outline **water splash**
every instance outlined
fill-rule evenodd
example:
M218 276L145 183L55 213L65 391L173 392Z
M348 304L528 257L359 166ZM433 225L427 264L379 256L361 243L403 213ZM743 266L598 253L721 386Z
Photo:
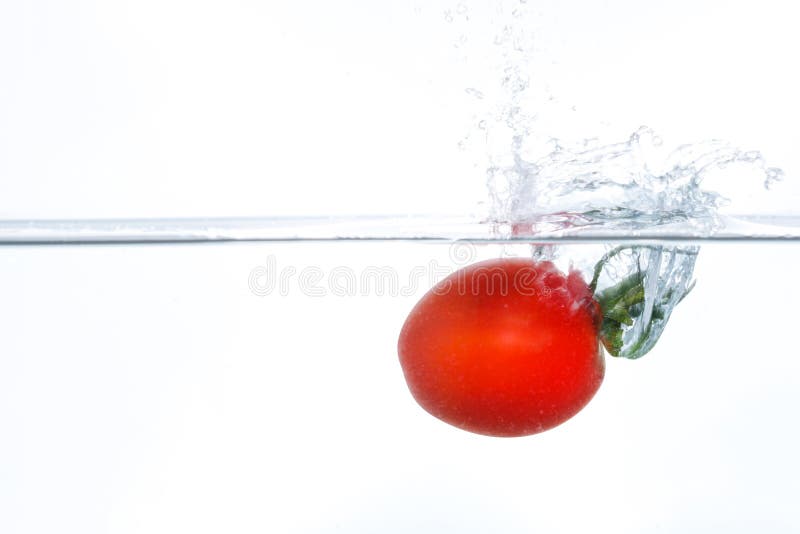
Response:
M663 331L675 306L687 296L694 286L693 271L699 250L699 246L637 246L614 248L607 252L597 267L591 284L601 289L595 295L600 304L615 300L615 293L629 286L641 291L641 295L632 305L618 309L604 309L604 318L601 333L604 343L612 355L634 359L643 356L653 348Z
M458 144L486 171L490 201L487 219L517 225L558 216L564 216L565 228L577 225L600 225L636 229L686 222L701 236L718 229L717 210L731 199L727 192L702 186L708 177L722 170L752 171L767 190L784 176L780 169L767 166L761 152L742 149L719 139L679 145L667 145L654 130L644 126L618 141L558 136L553 127L576 117L576 107L558 100L541 73L546 72L546 56L537 46L538 15L534 5L524 0L498 0L489 4L459 0L444 10L445 19L453 26L455 45L469 44L458 48L457 61L466 64L473 77L464 88L475 110L466 136Z
M736 164L757 171L766 189L782 178L782 170L768 167L760 152L741 149L719 139L669 148L652 128L642 127L620 142L604 143L597 139L562 139L549 134L540 117L560 104L543 79L536 79L535 42L530 7L525 0L499 0L496 4L495 31L490 47L495 61L496 83L490 87L471 86L465 90L482 109L473 117L473 130L459 145L485 156L490 201L488 219L496 224L498 237L531 237L544 230L550 234L591 226L635 232L657 228L690 227L697 236L712 235L721 225L718 212L730 199L721 191L703 187L705 179ZM611 300L613 291L626 288L641 292L625 310L608 310L615 338L605 345L613 347L612 354L636 359L648 352L659 338L673 310L693 286L693 270L700 247L694 246L660 246L606 247L604 256L593 273L597 299ZM552 246L534 246L532 255L552 259L559 254ZM453 13L466 17L471 8L462 0L456 9L448 11L448 21L453 23Z
M705 177L734 165L748 166L762 177L765 189L771 187L783 174L780 169L767 167L761 154L756 151L746 151L724 141L714 140L667 149L658 135L648 127L642 127L623 142L601 145L595 140L585 140L571 144L552 138L550 152L535 160L527 158L516 144L512 144L509 162L487 168L492 204L491 220L515 224L530 223L531 230L543 223L561 223L565 229L583 226L599 226L626 229L633 233L645 229L675 225L690 226L697 236L709 235L721 227L717 210L731 200L722 193L702 187Z

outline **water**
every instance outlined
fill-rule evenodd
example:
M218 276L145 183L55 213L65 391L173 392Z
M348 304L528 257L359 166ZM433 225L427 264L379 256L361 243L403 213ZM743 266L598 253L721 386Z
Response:
M704 244L694 272L698 285L676 310L655 348L642 360L608 359L606 378L598 394L580 414L555 430L527 438L505 440L474 435L447 426L423 412L407 392L394 346L405 315L433 281L468 261L531 249L494 244L469 247L409 242L339 242L2 248L0 291L8 305L0 307L0 414L2 471L0 523L7 532L68 531L96 532L236 531L326 532L491 531L619 532L702 531L744 532L758 524L779 532L796 531L800 436L794 423L800 387L793 306L800 296L795 279L798 245L768 243ZM265 279L251 283L251 275L270 265L287 281L264 293ZM379 284L367 274L385 266L395 273L398 285ZM594 258L596 244L575 244L568 256ZM321 272L318 283L300 282L300 273ZM357 282L338 290L349 272Z
M564 25L538 19L555 2L463 2L416 6L404 24L402 8L319 4L313 21L306 4L261 12L249 4L187 11L179 6L98 11L104 30L70 12L82 29L76 45L74 27L10 12L5 33L36 27L43 38L15 57L1 135L3 181L0 232L0 502L1 532L615 532L795 532L800 526L794 507L800 496L796 412L800 371L794 332L800 233L796 178L754 148L794 154L793 136L758 120L762 114L796 124L780 91L796 96L783 64L758 53L769 39L748 39L756 64L722 67L715 61L669 69L662 61L637 55L658 28L647 27L634 3L603 3L601 18L593 4L566 8ZM396 354L397 335L410 309L431 286L459 267L497 256L532 256L578 272L603 295L633 276L643 289L619 330L600 393L576 417L543 434L517 439L489 438L457 430L427 415L409 395ZM622 103L610 115L627 126L608 134L551 86L552 62L541 36L561 31L567 43L587 34L569 71L587 75L560 86L586 86L589 94L615 92ZM703 10L692 3L691 14L671 3L667 57L694 58L709 47L708 27L680 54ZM754 130L757 143L732 143L699 133L704 120L718 131ZM725 42L716 6L707 22L723 44L741 42L741 27ZM749 112L746 87L762 92L767 79L771 94ZM643 107L634 106L636 78L647 78ZM736 105L716 116L704 112L727 97ZM625 37L616 56L603 47L617 35ZM614 63L635 58L617 73L635 74L613 80ZM658 133L672 113L683 127ZM736 82L703 91L733 71ZM638 109L635 125L621 117L627 108ZM691 79L692 95L672 99ZM796 33L768 28L770 39ZM41 87L60 87L59 94L42 96ZM463 163L443 155L451 147Z
M595 226L632 235L642 231L686 232L695 237L706 237L725 227L720 208L750 203L750 196L738 189L756 176L766 191L781 181L785 171L768 165L761 153L718 140L668 147L654 130L643 126L621 142L605 142L598 138L556 136L540 115L550 110L556 98L538 76L534 9L527 1L496 2L494 14L488 18L492 43L476 43L479 52L464 53L463 59L467 64L488 55L496 76L486 87L465 89L478 105L472 130L459 145L477 159L475 166L485 165L490 199L487 220L496 223L500 237L541 234L543 221L550 232ZM584 272L604 310L602 341L611 354L635 359L643 356L655 345L676 305L681 302L693 287L693 270L700 248L695 245L657 245L621 247L598 254L591 273ZM454 45L460 49L476 25L470 18L470 2L460 1L455 12L463 31ZM548 259L559 254L555 246L534 253ZM722 183L709 179L713 173L726 175ZM455 23L452 9L444 13L448 23ZM613 306L612 298L627 301L624 307ZM637 297L619 297L621 289ZM492 96L486 103L486 89Z

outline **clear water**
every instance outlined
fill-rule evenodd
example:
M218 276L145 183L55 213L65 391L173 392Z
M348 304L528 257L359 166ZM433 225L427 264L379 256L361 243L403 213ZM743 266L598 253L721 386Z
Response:
M432 532L543 531L562 532L746 532L757 526L784 533L800 528L794 505L798 495L800 434L796 424L800 370L796 347L797 244L704 244L694 272L698 286L677 308L655 348L641 360L608 359L606 379L595 399L575 418L547 433L520 439L487 438L457 430L425 414L408 394L394 347L406 313L433 281L469 260L517 252L498 245L459 246L406 242L342 242L2 248L0 326L0 414L2 471L0 524L6 532L222 532ZM574 244L569 256L592 258L598 245ZM266 268L286 281L267 291ZM300 282L301 272L321 272L319 282ZM343 273L352 273L357 283L347 287ZM390 277L378 284L376 269Z
M8 11L5 33L34 27L42 36L13 57L2 137L2 181L0 236L0 520L1 532L614 532L793 532L800 529L794 505L800 498L800 434L795 423L800 377L795 336L800 224L797 181L755 150L790 145L794 136L764 127L773 144L742 146L724 141L665 136L638 124L615 135L595 134L550 87L538 16L558 3L506 0L383 7L367 2L259 9L254 4L194 9L130 6L41 21L35 11ZM646 298L624 337L623 355L639 359L609 358L601 391L579 415L552 431L518 440L472 435L441 423L420 409L407 391L396 355L396 339L408 311L433 283L472 261L505 255L546 258L591 278L597 260L618 247L597 280L601 290L640 270ZM635 3L602 4L605 18L588 15L597 3L571 8L561 29L607 27L603 39L637 29ZM754 84L796 95L781 63ZM706 20L695 4L669 8L683 23ZM647 90L655 95L681 88L659 70ZM777 97L761 104L791 125L792 109ZM482 204L474 208L469 170L479 177ZM726 70L711 61L699 73L723 79ZM365 206L374 214L400 208L426 215L363 215ZM603 80L615 57L595 56ZM707 22L716 33L724 27L714 5ZM742 124L760 124L735 100ZM631 39L620 50L635 57L641 44ZM442 154L457 145L464 167ZM707 45L705 27L687 57ZM435 88L437 75L458 87ZM591 34L579 55L592 56ZM659 63L645 58L631 72ZM667 102L654 96L649 113ZM669 42L679 48L691 32Z
M555 98L536 78L536 35L532 28L534 7L525 0L498 1L489 23L491 44L477 42L478 55L474 49L462 57L467 64L488 54L496 75L487 88L468 87L465 92L480 103L473 128L461 144L476 161L475 166L485 165L490 199L487 220L497 224L499 237L540 234L542 223L552 232L594 226L631 235L644 230L668 235L678 229L695 237L708 236L725 227L720 208L751 203L747 190L755 176L766 191L782 180L784 171L767 165L760 151L746 151L720 140L668 147L654 130L643 126L622 142L605 142L598 138L560 138L539 118ZM622 247L597 254L598 260L608 253L608 262L585 276L599 291L599 295L633 276L641 279L643 300L622 326L622 336L612 353L632 358L642 357L655 345L674 308L693 287L693 272L699 246L652 244L645 247ZM457 17L464 30L454 45L460 49L477 23L470 19L470 2L460 1L455 11L445 10L445 19L452 24ZM533 254L550 258L563 252L556 247L548 247ZM722 176L722 181L711 179L714 173Z

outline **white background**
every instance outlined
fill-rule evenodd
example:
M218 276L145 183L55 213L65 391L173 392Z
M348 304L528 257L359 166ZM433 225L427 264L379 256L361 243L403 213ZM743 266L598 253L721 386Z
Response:
M792 506L800 497L796 420L798 361L794 335L797 251L793 246L708 247L700 254L697 289L678 309L655 351L638 362L611 361L600 393L577 418L546 434L515 440L490 439L454 430L421 412L407 393L396 359L395 341L404 317L425 287L407 296L308 297L295 285L287 296L256 297L248 290L248 274L272 254L283 268L392 265L403 278L414 266L448 258L448 247L399 244L0 248L0 532L531 532L749 532L758 527L781 533L800 529ZM493 34L486 3L466 2L472 20L447 22L443 12L459 10L456 2L61 2L0 0L0 218L274 215L345 213L469 213L485 195L483 174L456 144L474 125L473 102L463 89L483 86L494 73L463 62L453 45L466 30L472 51ZM763 152L771 164L785 168L790 186L798 170L794 16L787 2L529 2L537 43L536 73L567 112L553 119L553 129L622 138L645 123L671 143L719 137Z
M463 89L495 85L499 73L489 68L491 43L503 21L490 2L465 2L466 14L447 23L445 10L458 15L458 2L375 2L352 0L332 2L178 1L5 1L0 6L0 217L91 217L315 214L322 213L466 213L486 195L482 170L473 168L475 156L458 151L457 142L474 128L475 102ZM760 149L771 163L796 176L800 167L794 140L800 88L793 66L797 40L791 8L784 1L738 2L680 0L667 3L615 0L607 2L530 1L528 18L535 41L532 84L548 88L563 110L547 124L552 133L586 137L602 132L619 141L644 124L658 130L670 146L721 137L748 149ZM463 35L467 40L465 49L454 48Z

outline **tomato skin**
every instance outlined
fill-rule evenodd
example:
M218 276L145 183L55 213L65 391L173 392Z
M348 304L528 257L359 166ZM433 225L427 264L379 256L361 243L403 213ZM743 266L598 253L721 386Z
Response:
M479 434L507 437L530 435L550 429L572 417L590 401L602 383L605 366L598 338L599 308L589 288L576 271L564 276L551 262L538 262L523 258L506 258L480 262L454 273L431 289L411 311L401 331L398 344L398 353L407 384L414 398L430 414L456 427Z

